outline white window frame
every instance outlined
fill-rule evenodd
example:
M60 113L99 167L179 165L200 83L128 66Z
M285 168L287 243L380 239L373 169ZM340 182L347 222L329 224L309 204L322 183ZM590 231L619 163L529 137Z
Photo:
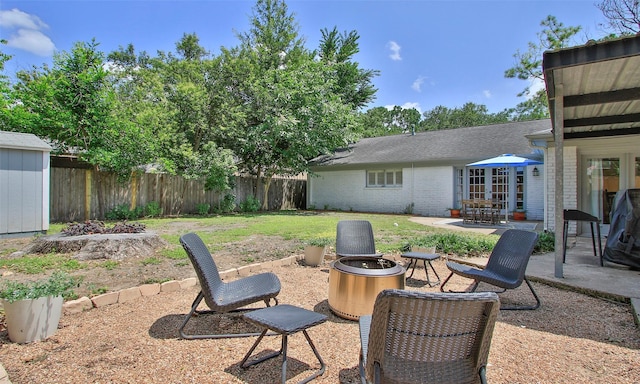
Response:
M366 171L366 188L392 188L394 187L398 188L402 187L403 183L403 174L402 169L378 169L374 170L370 170Z

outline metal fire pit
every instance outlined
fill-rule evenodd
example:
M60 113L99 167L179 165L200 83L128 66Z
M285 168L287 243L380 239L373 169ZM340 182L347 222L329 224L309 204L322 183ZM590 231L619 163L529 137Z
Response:
M380 291L387 289L405 289L405 269L396 262L379 257L370 257L354 256L340 258L330 264L329 281L329 292L328 303L331 310L340 317L351 320L358 320L360 316L372 313L375 300Z

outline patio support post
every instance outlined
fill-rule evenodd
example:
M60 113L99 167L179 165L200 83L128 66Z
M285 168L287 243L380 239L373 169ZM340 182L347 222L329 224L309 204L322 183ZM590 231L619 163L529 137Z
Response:
M554 276L557 278L563 278L563 237L562 228L564 228L563 216L564 202L564 191L563 187L564 169L563 149L564 131L563 96L564 98L563 86L560 71L555 73L555 85L554 114L552 118L554 119L555 163L555 192L554 197L555 257L555 263Z

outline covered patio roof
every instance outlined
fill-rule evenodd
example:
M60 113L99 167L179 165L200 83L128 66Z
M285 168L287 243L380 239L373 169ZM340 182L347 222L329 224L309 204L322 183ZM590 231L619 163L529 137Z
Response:
M582 46L546 52L543 55L543 69L551 116L555 147L555 224L556 232L563 227L563 215L564 201L563 182L564 176L563 145L564 139L621 135L640 134L640 35L599 42L591 41ZM558 235L556 239L555 254L555 277L563 277L562 254L562 236Z

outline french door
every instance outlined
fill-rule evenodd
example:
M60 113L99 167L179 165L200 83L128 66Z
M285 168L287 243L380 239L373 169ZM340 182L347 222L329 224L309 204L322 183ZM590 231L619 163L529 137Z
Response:
M501 215L505 215L508 206L507 202L511 199L509 192L509 174L510 168L469 168L468 173L468 181L469 199L492 200L500 206Z

